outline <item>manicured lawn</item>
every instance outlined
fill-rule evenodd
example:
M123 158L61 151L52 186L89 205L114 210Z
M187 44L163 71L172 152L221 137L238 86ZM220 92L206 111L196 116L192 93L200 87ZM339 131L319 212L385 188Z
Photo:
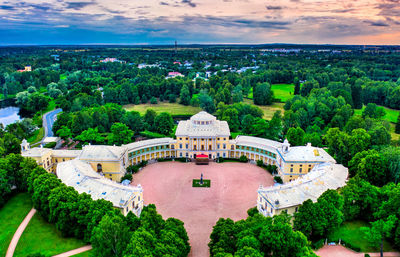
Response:
M274 93L274 98L279 99L280 99L280 102L285 102L289 99L291 99L294 95L294 84L275 84L273 85L272 86L272 90Z
M289 99L291 99L294 95L294 84L274 84L271 86L273 93L274 91L274 98L279 99L280 99L280 102L285 102ZM253 88L250 88L250 91L248 95L247 94L247 98L252 99L253 99Z
M32 136L27 139L27 141L31 144L37 143L38 142L43 138L44 134L44 129L43 127L39 129L38 129L35 131L34 131Z
M203 179L203 184L200 184L200 179L193 179L192 186L193 187L209 187L211 186L211 182L212 181L208 180Z
M337 241L340 239L345 240L343 241L348 242L354 246L361 248L361 252L376 252L380 249L375 249L371 247L367 240L364 238L364 233L359 229L364 226L369 226L369 223L362 221L352 221L350 222L345 222L335 231L328 236L328 241ZM384 241L383 250L386 251L395 251L387 241Z
M239 132L231 132L231 138L234 139L239 135L243 135L245 133Z
M201 111L200 107L189 106L185 106L178 103L174 103L163 102L156 104L149 104L129 105L125 105L124 108L129 111L137 111L141 114L144 115L147 109L152 109L158 113L165 112L167 112L174 116L175 115L193 115Z
M54 224L51 224L45 221L40 215L41 214L36 213L33 217L23 233L19 241L14 254L14 257L23 256L39 252L47 256L50 256L58 254L81 247L85 245L83 241L73 238L64 238L57 230Z
M284 107L284 103L274 103L271 105L264 106L260 106L256 105L264 112L264 114L263 118L269 120L272 118L276 110L281 110L282 116L284 112L283 105ZM248 99L244 99L244 103L254 105L252 100Z
M389 122L396 123L397 121L398 116L400 112L400 110L391 109L386 107L381 106L385 109L386 113L386 114L383 118L389 121ZM365 106L363 106L363 109L359 109L355 110L355 115L362 115L362 110L364 110Z
M11 198L0 210L0 256L5 256L9 244L14 234L18 227L25 217L28 214L32 207L31 199L28 193L19 193Z
M152 132L147 130L145 131L140 132L140 135L144 136L148 138L163 138L167 136L156 132Z

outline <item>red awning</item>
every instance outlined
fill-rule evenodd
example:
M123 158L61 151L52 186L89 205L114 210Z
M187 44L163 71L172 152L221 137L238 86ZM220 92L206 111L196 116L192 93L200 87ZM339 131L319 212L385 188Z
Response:
M196 158L208 158L208 155L202 154L198 154L200 155L196 155Z

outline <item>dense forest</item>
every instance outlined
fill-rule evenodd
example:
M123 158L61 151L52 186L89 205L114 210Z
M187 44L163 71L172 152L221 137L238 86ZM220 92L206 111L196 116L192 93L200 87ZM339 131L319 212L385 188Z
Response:
M116 233L116 237L123 238L123 245L115 252L109 252L106 241L101 245L92 242L98 256L137 256L138 251L153 256L186 256L190 249L186 233L180 221L173 219L164 220L158 215L154 206L147 207L140 219L114 214L106 203L98 202L61 185L57 177L45 173L28 161L19 160L20 143L23 138L31 138L40 130L42 113L55 108L63 109L53 127L54 133L64 139L64 146L77 149L88 143L118 145L145 138L173 136L177 120L189 117L190 113L175 115L166 110L157 111L162 104L173 104L185 110L191 107L205 110L228 122L234 139L237 134L256 136L281 141L287 138L292 146L310 143L315 146L324 147L340 163L349 168L350 180L345 187L337 191L327 191L316 202L306 201L294 216L294 223L286 214L266 219L250 209L248 219L235 222L228 219L219 220L213 230L209 246L211 256L289 256L313 256L310 246L316 247L343 223L358 220L371 224L364 228L365 235L377 249L384 239L400 250L400 193L399 189L400 169L400 53L390 48L374 49L352 46L283 46L279 48L272 46L189 46L176 49L168 47L70 47L10 47L0 48L0 100L12 99L27 118L0 129L0 149L1 161L10 164L8 169L0 167L0 206L10 197L12 189L30 192L35 206L47 220L54 223L61 232L69 236L84 235L84 240L88 242L108 229ZM85 219L90 215L92 204L104 210L87 223ZM87 205L86 213L75 213L76 205ZM289 86L285 99L279 89L280 84ZM61 200L72 204L66 207L56 205ZM299 51L282 51L286 47L297 47ZM121 225L117 229L116 224L129 224L130 231ZM136 106L146 106L145 111L136 110ZM278 237L286 248L276 245ZM33 71L20 71L30 65ZM266 111L272 110L267 118Z

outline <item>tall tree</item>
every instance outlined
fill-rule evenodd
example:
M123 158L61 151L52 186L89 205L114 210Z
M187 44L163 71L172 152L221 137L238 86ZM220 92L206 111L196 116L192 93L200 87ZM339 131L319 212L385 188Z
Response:
M254 104L259 105L269 105L272 103L273 97L273 92L271 89L271 88L270 84L266 83L261 83L257 85L256 84L253 95Z

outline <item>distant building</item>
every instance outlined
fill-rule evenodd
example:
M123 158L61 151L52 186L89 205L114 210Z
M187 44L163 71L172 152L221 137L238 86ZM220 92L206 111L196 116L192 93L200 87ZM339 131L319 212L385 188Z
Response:
M141 69L146 68L150 68L159 67L159 64L149 64L141 63L143 64L138 64L138 68Z
M19 72L31 72L32 71L32 67L30 66L25 66L23 70L16 70Z
M169 72L166 78L166 79L178 77L184 77L184 75L179 72Z
M121 63L126 63L126 61L120 60L116 58L110 58L108 57L99 61L102 63L110 63L108 62L112 63L116 62Z

